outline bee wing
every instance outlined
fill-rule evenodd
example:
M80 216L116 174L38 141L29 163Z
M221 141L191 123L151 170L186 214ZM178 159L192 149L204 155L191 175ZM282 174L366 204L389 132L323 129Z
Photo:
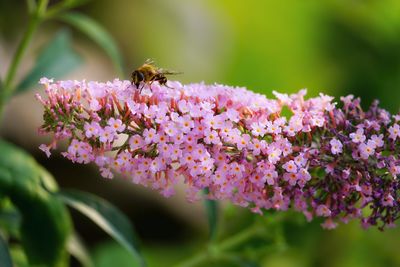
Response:
M159 69L159 72L165 75L174 75L183 74L183 72L173 71L161 69Z
M154 65L155 61L152 59L149 58L145 60L147 61L144 62L144 64Z

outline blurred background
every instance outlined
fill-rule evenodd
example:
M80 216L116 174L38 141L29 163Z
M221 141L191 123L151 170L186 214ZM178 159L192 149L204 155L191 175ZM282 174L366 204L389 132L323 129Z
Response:
M115 38L123 57L125 77L121 77L103 51L84 35L71 29L73 48L83 59L83 63L62 79L110 80L116 78L128 78L131 71L149 58L154 59L157 65L170 70L183 71L183 75L173 77L184 83L201 82L245 86L250 89L271 96L272 90L290 93L306 87L311 97L321 92L337 97L348 94L359 95L365 108L375 99L379 99L382 106L392 112L397 112L400 106L400 0L341 0L275 1L250 0L244 1L214 0L98 0L89 2L77 10L95 19ZM150 266L169 266L202 248L207 237L207 220L201 203L186 203L183 189L170 199L165 199L149 189L130 184L122 179L103 180L93 166L74 165L58 155L48 159L36 148L47 139L37 135L36 129L40 126L42 109L32 96L41 89L37 87L32 91L20 94L9 103L0 133L4 138L30 151L57 179L61 187L82 189L104 197L119 207L132 221L141 240L142 248ZM258 253L259 265L242 265L247 266L329 266L333 267L360 266L400 266L400 229L389 229L382 233L376 229L362 230L356 221L332 231L321 230L318 220L308 225L294 214L293 219L284 223L282 230L286 239ZM111 240L87 219L73 212L76 228L88 245L95 260L96 266L134 266L130 255ZM0 74L4 73L27 22L27 10L24 1L0 0ZM45 23L38 31L18 73L21 78L28 71L41 48L58 30L67 26L60 22ZM252 222L255 216L248 211L225 204L220 210L222 235L228 235ZM230 263L215 263L215 266L237 266Z

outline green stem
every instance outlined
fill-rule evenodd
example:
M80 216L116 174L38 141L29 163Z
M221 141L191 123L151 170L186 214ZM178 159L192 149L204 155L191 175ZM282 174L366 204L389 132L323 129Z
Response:
M265 233L264 229L261 228L259 224L254 224L254 225L221 242L221 243L209 246L199 253L180 263L174 267L193 267L197 266L201 263L207 262L211 259L215 259L224 258L224 252L228 251L244 243L244 242L257 235Z
M261 229L260 225L256 223L251 227L240 232L230 238L227 239L219 244L219 250L224 251L229 250L236 247L240 245L254 236L258 234L260 234L264 233L264 229Z
M84 4L90 0L75 1L67 0L64 1L62 1L53 5L47 10L46 15L46 19L51 19L55 17L64 11L80 6Z
M283 235L281 226L281 222L285 220L289 214L285 212L281 212L272 216L272 214L266 217L260 217L260 220L256 220L251 226L226 239L219 243L211 243L202 251L174 266L175 267L194 267L199 266L199 264L208 262L211 260L221 259L219 260L231 260L236 258L235 254L228 253L233 249L237 248L253 237L259 237L270 238L276 242L283 248L285 247L285 243L283 239Z
M35 0L26 0L27 5L29 14L35 13L34 12L36 9L36 4Z
M6 76L4 84L4 90L8 91L12 91L13 89L12 83L16 73L17 67L18 67L29 44L38 25L40 21L39 17L35 14L32 14L28 23L28 26L19 45L15 54L12 61ZM10 93L12 92L7 92Z
M18 67L27 49L38 26L42 20L43 16L46 11L48 0L41 0L37 6L37 9L33 12L29 14L30 16L27 28L17 49L14 55L11 63L5 78L5 80L0 92L0 119L2 114L6 100L10 97L15 89L13 83L16 73ZM27 7L32 8L31 4Z
M12 83L16 73L16 71L26 50L39 23L39 19L37 15L33 14L30 18L27 29L25 32L21 41L14 56L6 76L4 84L4 90L12 91Z
M55 17L56 15L69 8L68 3L65 2L67 1L63 1L53 5L48 11L46 14L46 19L51 19Z
M202 252L204 253L200 253L176 265L176 267L193 267L197 266L201 263L207 261L209 257L208 252Z

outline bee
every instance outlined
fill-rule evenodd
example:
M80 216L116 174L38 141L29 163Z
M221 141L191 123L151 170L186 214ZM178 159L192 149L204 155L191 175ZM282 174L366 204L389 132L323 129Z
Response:
M149 59L145 61L143 65L138 68L131 73L131 77L132 79L131 84L136 86L136 88L142 90L145 84L148 84L151 88L151 84L155 81L159 82L159 84L168 87L167 84L166 86L167 80L166 75L172 75L179 74L182 72L177 72L164 70L155 66L153 61ZM143 87L139 88L141 82L144 82Z

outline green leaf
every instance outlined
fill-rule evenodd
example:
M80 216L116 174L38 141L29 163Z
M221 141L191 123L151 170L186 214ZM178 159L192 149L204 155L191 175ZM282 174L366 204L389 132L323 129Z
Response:
M10 254L7 243L6 242L0 234L0 266L3 267L13 267L13 266Z
M64 202L80 212L89 218L112 237L128 250L143 267L145 263L139 251L134 231L128 218L119 210L109 202L94 195L88 193L75 190L64 190L57 194Z
M19 267L30 267L28 260L25 253L23 249L20 245L16 244L12 244L14 245L9 246L9 249L14 266Z
M93 267L94 265L92 261L91 257L85 245L80 237L77 233L72 233L69 238L67 248L68 246L68 252L73 256L80 262L83 267Z
M71 46L71 38L70 33L66 30L60 30L55 36L52 41L43 48L37 58L35 65L17 87L15 93L21 93L35 86L41 77L58 78L66 75L79 66L83 61L80 55L75 52Z
M8 235L12 237L16 237L19 236L19 228L21 224L21 216L19 212L10 208L5 209L7 210L2 209L0 212L0 229L4 229Z
M215 240L215 239L217 236L217 232L218 212L218 204L215 200L205 199L204 202L205 209L207 214L209 227L209 232L210 240ZM208 189L206 189L204 194L208 194Z
M119 75L124 76L123 65L123 61L117 45L113 37L99 24L94 20L87 16L83 14L75 12L68 12L70 13L65 13L59 16L62 21L67 23L74 27L80 31L85 35L91 39L100 46L111 59Z
M22 150L0 139L0 194L6 195L17 209L21 216L20 234L21 238L21 243L31 265L43 265L52 267L63 266L67 258L66 247L66 242L70 232L71 224L69 214L64 204L52 193L47 190L57 190L57 186L54 181L50 182L51 176L28 154Z

